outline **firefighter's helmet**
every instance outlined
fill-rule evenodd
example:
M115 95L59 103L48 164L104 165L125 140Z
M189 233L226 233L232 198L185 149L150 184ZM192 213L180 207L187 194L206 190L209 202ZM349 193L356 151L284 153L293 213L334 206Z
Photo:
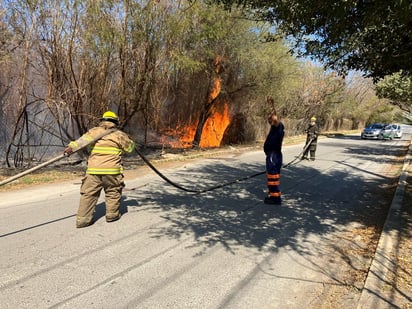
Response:
M102 116L100 119L102 121L109 121L115 123L117 126L119 123L119 119L116 113L115 113L111 111L106 111Z

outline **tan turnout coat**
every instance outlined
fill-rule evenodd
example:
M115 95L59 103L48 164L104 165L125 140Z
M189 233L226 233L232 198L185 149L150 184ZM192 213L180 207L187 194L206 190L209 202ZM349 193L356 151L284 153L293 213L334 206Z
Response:
M86 174L101 175L115 175L123 173L122 155L131 153L134 150L135 144L126 133L116 129L115 131L103 137L93 144L88 146L90 152ZM108 121L102 121L99 126L91 129L75 141L70 142L69 146L75 151L80 148L84 147L89 144L98 136L107 130L115 128L115 124Z

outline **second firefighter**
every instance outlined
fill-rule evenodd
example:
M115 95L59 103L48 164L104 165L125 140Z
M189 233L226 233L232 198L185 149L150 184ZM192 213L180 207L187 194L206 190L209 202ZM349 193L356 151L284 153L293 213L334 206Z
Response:
M284 134L284 127L282 123L279 119L276 111L273 111L268 118L268 122L271 127L264 144L264 152L266 156L266 174L267 180L268 196L264 200L264 204L270 204L281 205L280 177L280 173L282 165L283 158L282 157L282 146Z
M308 156L308 152L310 156L310 161L311 160L313 161L315 160L315 156L317 145L317 140L319 133L319 129L316 123L316 117L312 117L309 125L305 131L307 134L306 142L305 147L306 149L302 156L302 159L307 160L309 159Z

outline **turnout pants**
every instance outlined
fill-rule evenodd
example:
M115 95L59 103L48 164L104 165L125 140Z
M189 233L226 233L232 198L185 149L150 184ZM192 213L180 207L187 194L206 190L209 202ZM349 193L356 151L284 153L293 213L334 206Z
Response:
M266 158L266 172L267 180L268 194L270 198L279 203L281 202L280 179L280 172L282 164L283 159L282 157L282 153L278 153L274 152L267 155Z
M303 159L308 159L308 153L310 154L310 158L311 160L315 160L315 156L317 145L317 141L315 140L313 140L302 156ZM311 138L308 137L306 141L306 143L305 148L309 142Z
M103 189L105 193L106 215L106 219L108 220L116 218L120 215L119 211L122 193L124 187L123 176L122 174L114 175L94 175L88 174L83 178L80 193L80 202L77 214L77 225L88 224L92 223L96 205L102 189Z

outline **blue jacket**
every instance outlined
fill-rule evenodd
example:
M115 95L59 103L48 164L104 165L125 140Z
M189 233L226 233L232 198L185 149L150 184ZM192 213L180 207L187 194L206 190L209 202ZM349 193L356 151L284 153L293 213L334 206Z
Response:
M264 144L264 151L266 155L267 155L273 152L281 153L282 145L284 134L284 127L282 123L280 122L278 126L276 127L272 125Z

